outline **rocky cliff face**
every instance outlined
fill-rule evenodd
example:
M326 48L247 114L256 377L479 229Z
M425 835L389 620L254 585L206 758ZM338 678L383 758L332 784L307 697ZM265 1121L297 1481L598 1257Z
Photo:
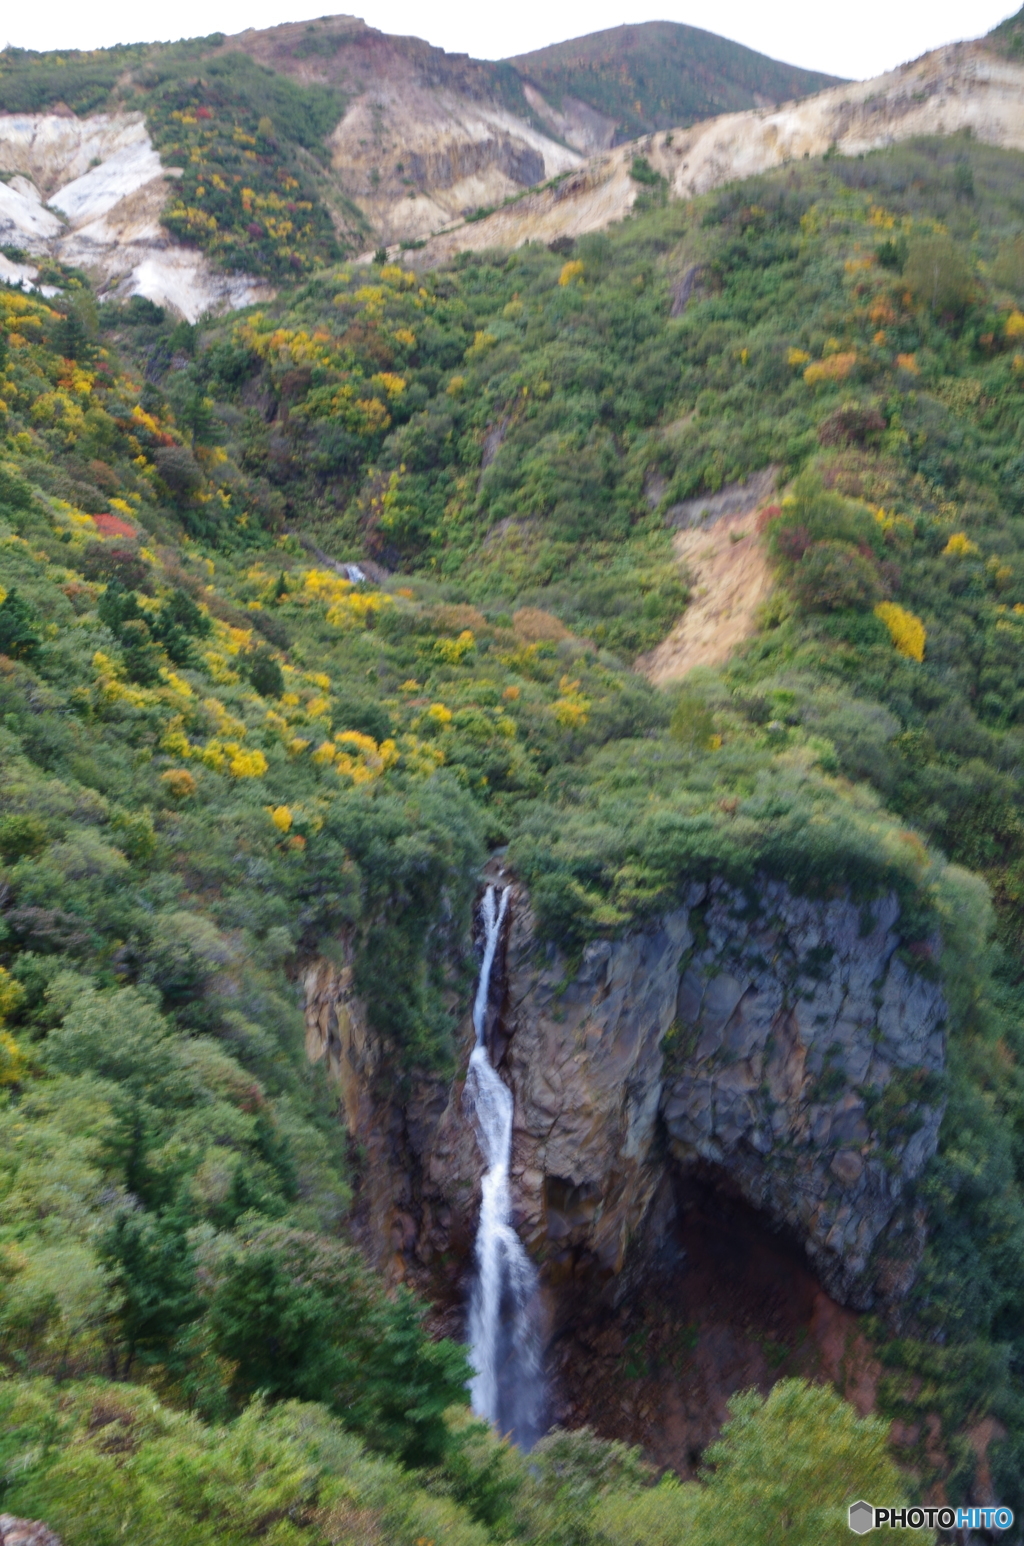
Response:
M673 1179L689 1173L754 1207L763 1220L798 1241L831 1294L854 1307L893 1303L907 1292L921 1251L923 1225L909 1201L909 1189L936 1147L942 1108L937 1081L944 1064L944 1002L935 964L937 945L902 948L895 897L861 908L846 900L811 902L767 881L753 899L718 881L692 888L683 905L641 932L588 945L576 970L536 936L527 896L515 887L503 962L493 976L490 1052L516 1096L513 1171L520 1233L540 1265L557 1323L560 1303L586 1290L614 1302L671 1226ZM365 1151L362 1222L368 1247L395 1275L455 1280L468 1268L481 1161L462 1101L462 1079L414 1078L400 1090L343 969L320 960L305 975L309 1056L325 1060L342 1089L350 1131Z
M516 74L507 66L445 52L417 38L388 35L349 15L244 32L224 40L223 52L245 51L260 63L306 84L333 85L347 97L346 110L329 138L332 169L338 186L362 209L380 242L393 244L426 237L481 206L492 206L580 163L581 155L567 144L545 132L546 118L524 94Z
M792 161L823 155L830 150L852 157L919 135L945 135L967 131L981 142L1011 149L1024 149L1024 65L999 57L981 42L948 45L872 80L832 87L798 102L719 115L684 128L658 132L591 157L565 179L471 225L437 236L407 260L421 267L449 262L456 252L579 236L621 219L630 211L641 188L629 174L635 154L643 154L668 183L671 197L686 200L741 178L752 177Z
M39 114L0 114L0 243L20 248L35 258L54 258L87 270L102 300L141 295L194 321L203 313L252 304L273 294L268 285L244 275L229 275L215 269L200 251L177 244L159 222L175 170L163 168L140 113L110 113L81 119L66 110ZM0 254L0 281L37 287L38 269L34 262L16 263ZM43 286L43 294L57 294L53 287Z

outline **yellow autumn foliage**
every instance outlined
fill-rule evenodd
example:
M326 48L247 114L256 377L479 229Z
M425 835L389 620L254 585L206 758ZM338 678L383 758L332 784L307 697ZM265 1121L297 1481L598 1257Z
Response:
M978 553L978 547L966 537L965 533L959 532L951 535L942 551L942 556L967 557Z
M314 755L314 760L320 759L332 762L335 772L351 778L355 784L367 783L379 777L400 760L401 754L395 741L389 737L378 744L371 736L350 729L336 735L334 743L325 742Z
M234 751L228 766L231 776L236 778L261 777L265 775L268 769L267 759L261 750L244 750L239 748Z
M276 828L282 833L286 833L290 830L293 820L293 814L290 808L284 804L272 808L268 808L271 819Z
M1008 316L1005 325L1004 330L1007 337L1013 339L1024 337L1024 313L1015 308Z
M385 592L367 592L354 591L342 597L331 606L326 615L326 620L331 626L345 628L367 625L367 620L391 602L392 598Z
M580 680L570 680L568 676L563 675L559 684L560 697L551 705L558 724L566 728L576 728L586 725L591 705L590 701L580 689Z
M18 1007L25 995L25 990L23 986L6 968L0 967L0 1023Z
M245 750L234 741L223 742L216 738L209 741L199 752L200 759L205 766L218 773L227 771L233 778L263 777L268 769L267 759L261 750Z
M404 393L407 384L405 378L392 372L381 372L372 376L371 385L374 389L384 391L389 398L393 399L399 397Z
M20 1083L24 1078L29 1068L29 1059L12 1035L6 1031L0 1031L0 1087Z
M926 628L917 616L892 602L881 602L874 609L875 614L887 627L894 646L899 653L919 663L923 661L926 638Z
M562 266L558 281L558 286L565 287L582 278L584 271L584 265L582 261L576 260L569 260Z
M336 736L336 745L341 746L348 746L363 754L373 756L378 752L377 744L373 737L355 730L346 730Z
M475 647L475 637L471 630L466 629L461 632L457 639L436 639L434 646L435 653L449 665L457 665L462 659L464 655Z
M857 362L856 352L834 353L823 360L808 365L804 372L804 381L810 385L842 381L848 378Z

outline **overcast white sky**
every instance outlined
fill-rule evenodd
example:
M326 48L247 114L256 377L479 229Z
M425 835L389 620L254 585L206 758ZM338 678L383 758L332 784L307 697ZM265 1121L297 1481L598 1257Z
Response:
M411 33L453 52L467 52L481 58L500 58L626 22L665 19L688 23L733 39L782 60L852 78L868 78L943 43L984 34L1015 7L1004 0L917 0L859 0L855 6L811 0L789 0L770 7L761 0L721 0L713 7L690 0L655 0L641 7L623 0L516 0L506 4L476 0L449 0L431 5L419 0L370 0L357 10L369 24L391 33ZM53 0L34 5L9 1L0 23L0 41L35 49L102 46L114 43L235 31L307 18L317 10L317 0L176 0L170 7L140 6L136 0Z

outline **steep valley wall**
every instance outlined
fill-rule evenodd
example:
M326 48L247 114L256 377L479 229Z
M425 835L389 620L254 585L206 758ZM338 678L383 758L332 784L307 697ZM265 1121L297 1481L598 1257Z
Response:
M848 900L808 901L767 880L753 899L720 881L692 886L682 905L637 933L588 945L577 968L538 938L527 895L514 884L507 939L494 979L488 1033L491 1057L515 1093L513 1180L519 1233L539 1266L550 1324L552 1366L561 1373L555 1408L567 1420L598 1420L602 1383L626 1368L640 1381L670 1364L675 1385L694 1410L665 1459L673 1464L711 1437L707 1405L723 1404L722 1368L700 1370L701 1347L686 1350L678 1339L717 1297L727 1390L771 1380L775 1367L757 1349L798 1343L810 1326L815 1367L827 1367L838 1324L856 1342L854 1310L875 1306L895 1312L912 1283L923 1244L923 1221L912 1200L913 1183L937 1146L946 1009L936 967L938 946L903 948L894 896L862 909ZM457 1077L397 1077L391 1056L369 1027L348 969L319 959L305 971L307 1050L339 1083L350 1132L362 1155L358 1224L366 1250L394 1277L414 1282L440 1306L440 1324L458 1334L470 1270L482 1162L461 1096L471 1031L462 1027ZM639 1396L619 1422L623 1437L643 1437ZM701 1379L711 1392L702 1409L693 1392ZM630 1364L630 1336L648 1351Z
M430 267L449 262L458 251L517 246L524 242L576 238L627 216L643 188L630 174L634 156L641 153L666 181L671 198L686 200L777 167L832 152L855 157L917 136L968 133L981 142L1009 149L1024 149L1024 65L996 56L981 41L947 45L874 79L835 86L797 102L721 115L685 128L663 131L595 155L552 186L540 188L481 221L435 236L422 251L407 254L405 261Z

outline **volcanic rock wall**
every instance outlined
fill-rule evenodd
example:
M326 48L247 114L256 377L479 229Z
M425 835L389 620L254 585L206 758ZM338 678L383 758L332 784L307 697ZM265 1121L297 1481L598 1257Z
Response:
M570 1287L615 1298L670 1218L667 1178L690 1171L754 1206L765 1220L800 1242L820 1279L835 1297L856 1307L897 1302L910 1286L923 1243L923 1222L909 1198L913 1182L935 1150L942 1113L938 1076L943 1069L945 1005L936 965L937 943L904 949L894 896L862 908L847 900L809 901L765 880L755 899L717 881L692 887L683 906L620 940L591 942L574 972L555 948L538 940L526 894L515 886L504 959L495 973L489 1046L515 1094L513 1176L518 1226L556 1303ZM462 1102L462 1080L409 1076L399 1088L386 1050L369 1030L348 971L320 960L305 972L308 1054L326 1062L342 1089L350 1132L363 1149L362 1220L368 1249L397 1276L466 1272L482 1165ZM461 1070L471 1045L464 1027Z

